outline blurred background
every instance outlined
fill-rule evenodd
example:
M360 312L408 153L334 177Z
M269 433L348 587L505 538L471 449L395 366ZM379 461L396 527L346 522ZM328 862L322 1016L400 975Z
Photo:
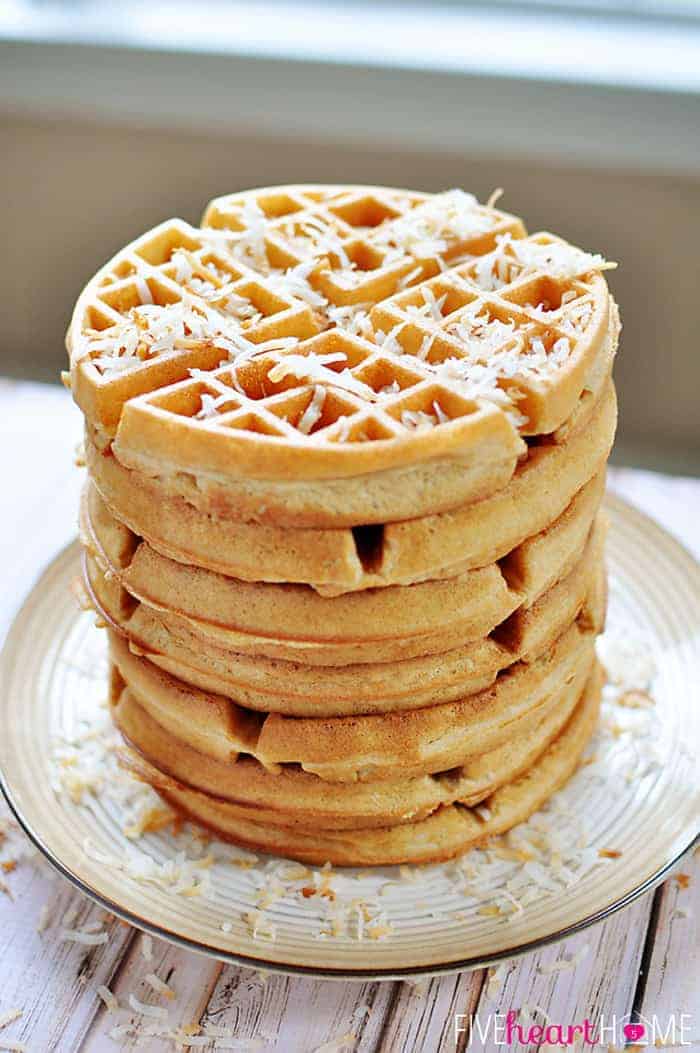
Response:
M503 208L523 215L530 230L550 229L621 264L610 278L625 324L616 373L622 407L616 462L700 475L700 0L595 0L575 2L360 2L160 3L0 0L0 155L4 192L0 198L2 325L0 333L0 375L56 382L64 361L63 337L74 299L97 267L140 232L175 214L195 223L209 198L244 187L299 181L383 183L432 190L461 186L486 199L495 187L504 187Z

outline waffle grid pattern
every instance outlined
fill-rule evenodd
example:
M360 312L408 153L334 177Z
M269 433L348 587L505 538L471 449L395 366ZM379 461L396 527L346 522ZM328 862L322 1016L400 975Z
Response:
M599 263L548 234L526 237L520 220L479 205L461 191L431 198L396 192L308 190L263 192L220 199L208 207L201 231L174 220L136 241L97 277L79 308L80 337L74 340L74 359L86 369L112 424L118 421L124 402L140 394L137 413L177 416L181 426L213 433L235 429L286 443L357 442L398 438L469 418L472 425L499 406L525 434L537 434L546 422L546 390L576 357L606 300L604 280L594 271L581 278L555 272Z

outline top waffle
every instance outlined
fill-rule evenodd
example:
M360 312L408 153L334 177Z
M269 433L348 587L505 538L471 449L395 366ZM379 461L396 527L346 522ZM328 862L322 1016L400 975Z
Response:
M96 274L78 300L68 334L73 394L85 413L90 439L128 467L163 479L186 499L195 489L206 510L238 518L304 525L335 525L399 520L451 508L486 495L506 483L526 448L521 436L551 434L569 417L617 340L617 314L601 271L611 265L546 233L527 236L522 222L459 191L430 195L378 188L301 186L252 191L215 200L206 210L201 230L174 219L134 241Z

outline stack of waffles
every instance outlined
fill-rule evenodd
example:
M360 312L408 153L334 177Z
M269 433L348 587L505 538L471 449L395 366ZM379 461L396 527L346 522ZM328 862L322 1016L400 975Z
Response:
M508 829L539 808L574 770L595 725L602 684L594 648L606 606L601 501L617 415L611 372L620 322L603 274L609 264L547 233L528 235L520 220L457 190L435 196L383 188L295 186L228 195L209 204L199 229L173 219L130 244L92 279L78 301L68 335L71 389L85 416L86 483L81 519L87 589L110 637L112 715L125 740L124 760L181 813L237 843L310 862L359 865L444 860Z

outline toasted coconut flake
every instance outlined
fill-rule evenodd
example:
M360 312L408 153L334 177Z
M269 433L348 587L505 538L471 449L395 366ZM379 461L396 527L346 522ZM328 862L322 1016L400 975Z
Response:
M42 933L49 928L52 923L51 912L48 904L44 904L41 909L37 920L36 927L37 933Z
M210 1045L211 1039L207 1036L190 1034L180 1031L175 1031L172 1036L173 1040L178 1048L203 1048Z
M146 1017L156 1020L166 1020L168 1014L165 1008L140 1001L132 992L128 997L130 1007L136 1012Z
M144 982L156 992L169 1000L173 1000L176 996L174 990L153 972L148 974L144 978Z
M300 419L297 425L298 430L303 434L308 434L321 418L326 397L326 390L323 386L316 384L313 390L313 396Z
M18 1008L14 1008L0 1014L0 1031L16 1020L23 1016L23 1010Z
M87 946L97 946L106 944L110 936L104 931L92 933L81 930L71 930L62 928L60 939L64 942L73 942Z
M116 997L108 987L104 985L100 985L97 989L97 994L104 1004L108 1012L113 1013L119 1011L119 1003Z
M588 955L590 948L588 944L584 944L578 951L571 955L565 956L548 965L538 965L538 972L546 975L558 972L574 970L581 961Z

